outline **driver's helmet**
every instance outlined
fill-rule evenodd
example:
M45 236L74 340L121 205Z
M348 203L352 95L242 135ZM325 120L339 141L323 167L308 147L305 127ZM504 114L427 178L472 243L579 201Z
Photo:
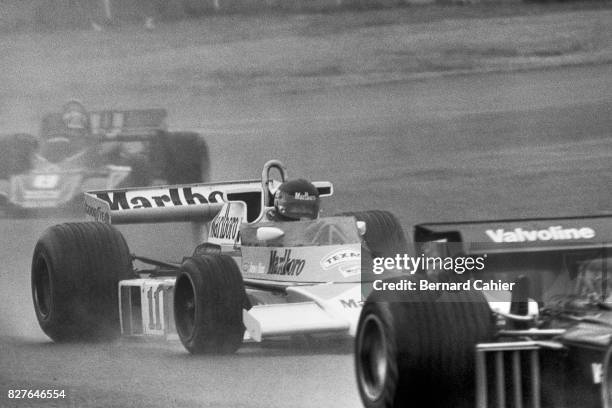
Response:
M277 216L289 220L293 220L314 219L318 218L320 203L319 194L317 188L310 182L304 179L295 179L297 180L286 181L279 186L274 195L274 205Z
M71 100L65 104L62 111L62 120L69 136L84 136L87 132L89 122L88 118L88 114L82 103L76 100Z

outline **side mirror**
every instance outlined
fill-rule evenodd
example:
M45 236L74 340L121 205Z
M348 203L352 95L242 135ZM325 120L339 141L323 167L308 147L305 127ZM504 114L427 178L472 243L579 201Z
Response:
M356 223L358 231L361 236L364 236L367 230L367 227L365 222L363 221L357 221Z
M257 240L261 241L265 241L274 240L280 238L284 235L284 231L278 228L274 227L260 227L257 229L256 236Z

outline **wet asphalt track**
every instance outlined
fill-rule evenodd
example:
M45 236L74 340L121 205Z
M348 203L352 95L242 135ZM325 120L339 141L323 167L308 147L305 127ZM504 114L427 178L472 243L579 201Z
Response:
M422 221L501 217L612 213L611 187L612 181L612 65L603 65L520 73L479 75L281 95L228 95L201 103L207 117L169 105L174 122L198 129L208 136L215 180L258 177L261 164L269 158L279 158L287 162L291 175L335 181L337 195L323 206L330 212L374 208L389 209L398 214L405 226ZM0 406L115 407L360 407L355 384L350 342L327 341L313 346L300 341L245 347L232 357L191 357L177 344L125 341L107 345L54 345L39 331L32 308L29 281L29 261L37 237L46 226L61 220L0 220ZM189 227L164 225L125 228L133 252L179 259L191 249ZM56 401L7 400L7 389L66 389L67 398ZM143 243L143 232L155 234Z

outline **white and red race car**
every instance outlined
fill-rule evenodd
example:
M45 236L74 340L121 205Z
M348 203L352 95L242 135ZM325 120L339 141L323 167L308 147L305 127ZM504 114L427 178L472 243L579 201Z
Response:
M270 161L264 166L261 180L196 184L87 192L85 196L86 213L94 222L66 223L50 227L39 240L34 251L32 265L32 291L35 310L42 330L55 341L94 340L123 336L143 336L178 337L190 353L229 353L237 350L245 338L258 341L268 338L298 334L325 333L354 334L361 309L362 291L362 256L392 256L408 249L402 228L393 214L383 211L368 211L302 221L271 221L267 216L272 204L274 190L287 179L286 168L278 161ZM132 255L122 235L112 224L140 223L191 222L201 227L202 243L188 252L182 262L170 262ZM331 182L313 182L321 197L332 196L333 188ZM137 260L153 267L136 271L132 263Z

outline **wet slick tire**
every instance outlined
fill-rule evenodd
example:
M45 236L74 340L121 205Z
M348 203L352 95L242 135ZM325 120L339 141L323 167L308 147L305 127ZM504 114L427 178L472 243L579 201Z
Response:
M37 318L43 331L55 342L112 340L120 334L118 295L118 281L133 277L132 261L127 244L120 232L110 225L96 222L81 222L60 224L48 228L37 242L32 259L31 276L32 295Z
M476 343L490 341L493 335L493 321L489 307L481 293L473 291L410 293L411 299L398 297L390 299L376 292L366 301L360 316L356 338L355 361L358 389L365 408L436 407L474 407L474 347Z
M243 308L249 309L241 273L235 262L229 255L204 255L185 259L175 285L174 302L175 324L180 340L188 351L193 354L227 354L234 353L241 346L245 330L242 318L242 312Z
M373 258L380 257L394 257L398 254L403 254L408 252L408 246L403 229L395 215L389 211L377 210L368 210L370 211L352 212L347 212L340 214L346 216L354 216L358 221L362 221L366 223L366 232L363 238L370 251Z

